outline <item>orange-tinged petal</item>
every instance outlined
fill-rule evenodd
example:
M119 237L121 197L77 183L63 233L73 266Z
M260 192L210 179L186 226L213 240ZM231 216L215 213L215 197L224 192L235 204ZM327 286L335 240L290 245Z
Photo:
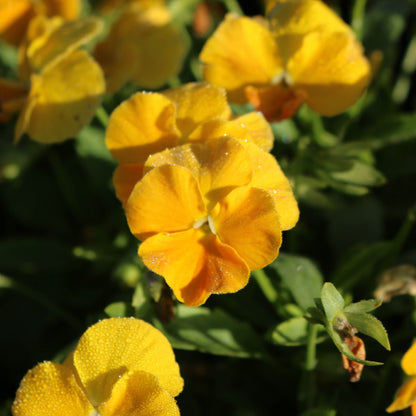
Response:
M12 410L13 416L88 416L92 414L94 410L78 384L74 373L66 366L60 364L49 362L43 362L32 369L26 374L21 383L16 395Z
M131 232L139 239L143 239L151 235L161 232L172 232L185 230L193 227L195 222L206 216L206 211L197 182L190 171L180 166L163 165L150 171L136 184L125 206L126 215Z
M10 43L17 46L23 39L30 20L34 15L34 11L32 1L28 0L0 0L0 37Z
M259 88L252 86L247 86L245 89L245 93L248 101L258 110L262 112L267 120L272 121L279 121L293 116L299 107L304 101L303 97L292 88L279 83L279 84Z
M212 204L213 205L234 187L245 185L250 182L252 175L252 162L249 155L244 146L239 140L232 138L220 138L176 147L149 157L145 164L145 171L158 166L169 164L182 166L187 168L197 180L202 193L209 208Z
M243 115L237 117L233 119L233 122L237 123L245 127L245 128L250 134L251 141L263 150L265 151L269 151L273 148L274 136L270 125L267 121L262 113L258 112L250 112Z
M183 388L183 380L180 375L171 345L162 333L144 321L132 318L112 318L103 320L90 327L82 336L74 352L73 362L81 382L85 389L88 398L93 405L97 406L110 399L112 390L119 377L129 372L144 371L152 374L158 379L159 385L172 396L179 394Z
M280 0L272 7L268 5L269 12L268 17L275 35L279 36L285 34L306 34L316 31L337 32L352 33L348 25L344 23L342 19L320 0L294 0L282 1Z
M32 88L31 95L36 102L33 107L25 130L32 139L44 143L51 143L60 142L75 136L82 128L89 123L101 101L101 96L105 90L104 78L100 68L85 51L80 50L73 52L43 72L41 76L32 76ZM21 132L16 132L16 142L19 138ZM20 115L25 119L25 115Z
M49 16L53 16L57 15L69 20L75 19L79 17L81 10L82 3L81 0L43 0L44 4L46 8L46 14Z
M279 215L272 197L269 193L261 189L246 186L235 189L219 202L212 212L212 217L217 234L222 242L234 248L247 264L250 270L259 269L269 264L277 257L281 243L281 230L279 220Z
M246 146L253 162L253 176L249 186L261 188L268 191L274 199L279 214L280 226L283 231L293 228L297 222L299 217L299 211L297 203L292 191L289 181L282 171L275 158L270 154L263 151L251 143L247 143Z
M118 166L114 173L113 178L113 183L116 193L117 198L121 201L124 207L134 187L138 181L142 178L143 174L143 164L125 164Z
M153 415L176 416L180 415L179 409L174 398L165 390L160 385L156 376L144 371L137 371L124 374L115 384L112 390L110 399L98 407L99 414L103 416L146 416Z
M244 87L248 85L269 85L283 70L283 64L280 58L277 43L268 28L257 20L246 17L239 17L229 14L206 43L200 55L200 59L204 64L203 72L205 81L224 87L227 91L230 102L245 103Z
M344 33L333 33L315 32L305 36L301 46L288 62L287 69L293 82L293 86L304 98L309 107L320 114L328 116L332 116L344 111L353 104L361 95L368 83L370 75L370 65L362 53L362 46L349 35Z
M5 122L9 120L11 116L23 108L27 97L28 91L28 87L24 84L18 82L0 78L0 122Z
M164 277L167 283L172 289L179 300L190 306L197 306L203 304L212 293L233 293L244 287L248 282L249 270L246 264L231 246L223 244L212 232L205 232L202 228L198 228L172 234L162 233L153 236L146 240L140 245L139 254L146 266L150 269Z
M149 155L177 145L179 134L175 122L175 107L173 103L161 94L155 93L144 93L140 92L135 94L115 109L110 118L106 133L106 145L116 160L120 163L132 163L134 164L143 163Z
M395 398L393 403L385 410L390 413L407 408L416 402L416 376L411 376L413 377L408 378L396 394Z
M27 53L30 64L33 71L42 71L55 64L58 60L62 59L80 46L86 43L101 32L103 25L102 21L94 17L90 17L75 21L67 21L50 31L46 30L45 34L35 39L28 47Z
M132 72L132 80L137 84L145 88L149 88L154 89L163 86L169 79L180 71L188 48L188 42L183 32L171 24L166 24L162 26L156 26L150 30L142 34L139 33L135 40L135 58L137 61L136 69Z
M167 90L162 93L173 102L174 102L177 108L177 124L182 134L185 138L200 124L214 118L218 118L226 120L231 116L231 110L228 105L227 101L226 92L221 88L205 83L188 83L179 87Z
M413 344L410 348L404 355L401 362L401 365L403 369L406 373L407 375L416 376L416 343L413 343Z

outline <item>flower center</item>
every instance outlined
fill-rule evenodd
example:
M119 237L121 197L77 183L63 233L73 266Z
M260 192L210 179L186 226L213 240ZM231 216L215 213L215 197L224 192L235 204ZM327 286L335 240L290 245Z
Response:
M93 413L92 413L88 416L101 416L101 414L96 410L94 410Z
M216 235L216 232L214 224L212 218L209 216L207 216L203 218L195 221L193 227L195 229L202 228L204 232L208 233L209 232L215 235Z
M283 71L278 74L274 76L271 83L273 84L271 85L276 85L280 83L282 83L286 86L291 86L293 83L293 81L290 75L287 71Z

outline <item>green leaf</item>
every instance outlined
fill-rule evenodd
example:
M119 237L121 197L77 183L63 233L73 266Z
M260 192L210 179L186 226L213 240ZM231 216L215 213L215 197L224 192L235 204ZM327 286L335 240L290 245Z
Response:
M280 253L278 258L271 265L277 272L281 278L283 283L290 291L297 304L306 311L308 307L314 306L314 298L319 298L323 282L323 278L317 267L308 259L304 257L282 253Z
M336 411L335 409L315 408L313 409L311 409L301 414L301 416L336 416Z
M390 344L387 332L381 322L376 318L372 315L365 313L351 313L345 311L345 315L349 323L354 327L358 329L358 331L373 338L381 344L385 348L390 351Z
M155 325L164 333L175 348L190 350L197 350L217 355L240 357L260 357L264 355L265 351L265 342L262 336L259 335L246 323L234 318L221 309L216 309L212 310L205 307L188 307L184 305L178 305L176 318L170 323L163 325L159 322L155 320Z
M326 316L330 326L332 326L332 323L335 317L343 312L344 304L344 300L342 296L332 283L326 282L323 287L321 293L321 299L323 307L325 311Z
M318 307L311 307L307 309L307 313L308 313L305 317L309 322L314 323L325 325L327 324L327 320L325 315L323 311Z
M381 172L380 172L372 166L358 160L354 160L351 168L347 170L343 171L335 171L328 173L331 178L339 182L345 183L358 186L379 186L385 184L385 179Z
M130 316L132 312L132 310L131 305L125 302L115 302L105 307L104 312L110 317L123 317Z
M362 300L358 302L352 303L344 308L344 312L355 313L364 313L369 312L379 307L383 303L379 300L371 299L367 300Z

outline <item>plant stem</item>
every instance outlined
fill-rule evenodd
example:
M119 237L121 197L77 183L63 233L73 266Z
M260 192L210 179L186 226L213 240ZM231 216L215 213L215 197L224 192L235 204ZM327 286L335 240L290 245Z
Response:
M263 269L258 270L252 271L253 276L255 277L256 281L264 295L267 299L272 305L276 305L278 298L276 289L273 287Z
M106 111L103 106L101 106L97 109L96 114L96 116L97 118L105 129L107 128L109 117Z
M360 41L362 38L362 33L363 23L365 11L367 0L356 0L352 11L352 20L351 25L356 34L357 37Z
M228 10L229 12L233 12L238 14L240 15L244 15L244 13L242 9L237 0L223 0L224 4Z
M312 408L316 389L315 376L315 370L317 362L316 357L316 346L318 326L316 324L308 323L308 336L307 340L305 361L303 374L300 386L299 397L300 404L302 409L306 410Z

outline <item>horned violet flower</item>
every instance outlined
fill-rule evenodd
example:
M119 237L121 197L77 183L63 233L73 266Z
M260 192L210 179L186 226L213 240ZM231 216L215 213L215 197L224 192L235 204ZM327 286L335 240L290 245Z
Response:
M298 209L287 179L272 156L252 143L245 143L234 138L224 137L201 142L190 143L150 155L144 166L144 176L135 185L125 205L126 215L131 232L142 241L138 253L147 267L165 278L179 300L189 305L201 305L212 293L233 293L244 287L248 282L250 271L264 267L277 257L281 243L281 231L293 228L298 218Z
M157 88L162 86L173 76L179 72L188 48L187 39L183 32L172 23L170 14L164 0L129 0L121 8L120 16L113 25L106 39L96 47L95 57L102 67L106 77L108 92L118 91L126 82L131 81L145 88ZM110 1L105 4L107 10L117 6L119 2Z
M416 343L413 344L403 357L401 363L402 368L408 377L406 379L403 385L399 389L393 402L386 410L387 412L391 413L397 411L402 410L406 408L411 407L411 414L414 416L416 415Z
M172 349L167 339L157 330L143 321L132 318L113 318L101 321L91 327L82 335L76 348L63 364L44 362L39 364L28 372L21 382L12 409L13 416L121 416L134 416L155 414L159 415L178 416L179 412L174 397L182 391L183 383Z
M39 0L35 1L31 0L0 0L0 38L14 45L19 45L24 38L30 22L35 16L43 16L48 17L59 16L66 20L73 20L79 17L81 9L81 0Z
M101 21L95 18L63 22L60 18L46 19L40 17L32 21L28 31L26 43L21 48L19 67L20 82L0 79L0 120L7 121L12 114L20 111L15 130L15 142L19 141L25 132L34 140L44 143L60 142L77 134L81 128L90 122L105 90L104 77L99 66L86 51L78 48L100 32L102 26Z
M106 144L114 157L121 165L115 172L114 180L117 184L116 189L118 198L125 203L133 187L142 175L142 165L149 155L188 142L206 141L216 137L229 136L237 138L244 142L254 143L262 149L268 151L272 148L273 140L273 135L269 125L261 114L257 112L249 113L238 117L234 117L227 102L224 89L204 83L190 83L183 86L158 93L139 92L121 104L111 115L106 134Z
M229 14L207 42L199 56L204 65L204 78L209 82L223 87L227 90L230 101L238 103L250 102L271 121L291 117L302 103L306 103L311 109L322 115L330 116L343 112L359 98L368 83L370 74L370 66L363 54L362 46L356 39L351 29L320 0L297 0L275 1L267 2L267 20L260 17L250 18Z

